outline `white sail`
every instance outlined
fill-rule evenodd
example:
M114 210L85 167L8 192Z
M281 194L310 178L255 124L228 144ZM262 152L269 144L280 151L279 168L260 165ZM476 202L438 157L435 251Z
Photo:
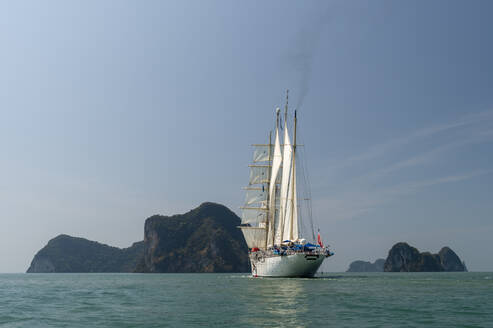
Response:
M267 194L267 190L263 187L261 188L247 188L245 203L245 205L257 204L261 204L262 206L266 206Z
M243 233L246 242L249 249L256 247L259 248L264 248L265 246L266 230L265 228L255 227L240 227Z
M249 183L250 185L255 184L259 184L268 183L269 181L268 177L269 173L269 165L250 165L250 176Z
M284 134L283 165L281 182L280 219L276 229L276 234L275 243L280 244L284 240L289 238L289 232L291 228L290 221L291 223L292 211L291 174L292 158L293 151L287 127L285 123Z
M242 210L242 221L241 219L242 224L258 225L260 223L265 223L267 220L267 213L268 213L266 208L258 207L243 207Z
M270 160L270 156L272 156L273 149L272 145L261 145L254 145L255 149L254 150L253 158L253 162L265 162Z
M269 232L267 237L268 242L266 243L269 245L273 245L274 243L273 237L274 233L274 229L276 222L280 220L276 218L276 187L277 189L276 182L278 178L279 172L282 162L282 156L281 152L279 136L278 128L276 125L276 130L272 168L270 181L269 188L269 217Z

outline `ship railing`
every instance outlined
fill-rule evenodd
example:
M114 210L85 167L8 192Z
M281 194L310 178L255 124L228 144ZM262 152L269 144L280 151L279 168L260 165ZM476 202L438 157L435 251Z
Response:
M310 249L297 249L289 248L284 250L282 249L272 249L272 248L265 250L261 250L259 249L254 252L251 252L251 255L258 257L266 257L284 255L302 254L309 255L325 255L330 254L329 247L317 247Z

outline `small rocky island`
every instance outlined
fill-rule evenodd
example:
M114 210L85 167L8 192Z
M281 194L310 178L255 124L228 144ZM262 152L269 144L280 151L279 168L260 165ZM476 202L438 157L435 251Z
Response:
M432 254L429 252L420 253L417 249L403 242L401 242L394 245L389 252L384 265L384 272L440 272L444 271L448 272L467 271L465 264L460 259L454 251L448 247L443 247L438 254Z
M385 259L378 259L373 263L372 263L368 261L364 261L358 260L351 263L347 271L345 272L383 272L384 268Z
M31 273L76 272L148 272L152 273L171 272L245 272L249 271L248 249L241 232L237 227L240 223L240 218L223 205L212 203L203 203L198 207L182 215L166 216L155 215L145 220L144 235L144 241L135 243L130 247L122 249L81 238L72 237L67 235L60 235L49 241L47 245L36 254L27 272Z
M467 271L465 264L457 255L453 250L448 247L443 247L438 254L432 254L429 252L420 253L417 249L404 242L399 242L391 248L386 259L377 259L374 263L362 261L355 261L351 263L347 272L458 272Z

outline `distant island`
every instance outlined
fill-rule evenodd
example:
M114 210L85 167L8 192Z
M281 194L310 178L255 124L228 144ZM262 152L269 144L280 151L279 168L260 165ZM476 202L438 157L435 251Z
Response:
M432 254L429 252L424 252L420 253L417 249L404 242L401 242L394 245L389 252L384 267L384 272L443 272L441 271L452 272L467 271L465 264L457 255L453 250L448 247L443 247L438 254Z
M154 273L173 272L245 272L249 271L248 249L241 232L237 227L240 223L239 217L223 205L208 202L182 215L164 216L156 215L146 219L144 227L144 241L135 243L130 247L122 249L81 238L73 237L66 235L60 235L54 238L35 255L27 272L31 273L80 272L135 272Z
M420 253L417 249L404 242L399 242L391 248L386 259L379 259L374 263L362 261L353 261L346 272L458 272L467 271L465 264L451 248L447 247L443 247L436 255L429 252Z
M368 261L364 261L358 260L351 263L347 271L345 272L383 272L384 270L385 259L378 259L373 263L372 263Z

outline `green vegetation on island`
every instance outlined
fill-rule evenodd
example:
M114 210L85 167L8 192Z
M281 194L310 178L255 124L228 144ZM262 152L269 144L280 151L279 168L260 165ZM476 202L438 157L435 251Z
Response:
M140 272L245 272L249 271L248 249L240 229L236 228L240 225L240 218L226 207L215 203L203 203L197 208L182 215L176 215L168 217L156 215L147 219L145 225L145 251L144 258L136 270Z
M225 206L213 203L205 203L183 215L176 215L168 217L156 215L147 219L145 223L145 240L134 244L128 248L121 249L85 239L64 235L60 235L49 241L47 245L36 254L27 272L32 273L77 272L151 272L155 273L164 272L245 272L249 270L247 247L241 232L237 227L240 223L240 218Z
M143 241L135 243L130 247L122 249L82 238L79 238L66 235L59 235L48 242L48 244L36 254L27 272L30 273L53 273L57 272L61 273L76 272L133 272L144 251L144 245Z

